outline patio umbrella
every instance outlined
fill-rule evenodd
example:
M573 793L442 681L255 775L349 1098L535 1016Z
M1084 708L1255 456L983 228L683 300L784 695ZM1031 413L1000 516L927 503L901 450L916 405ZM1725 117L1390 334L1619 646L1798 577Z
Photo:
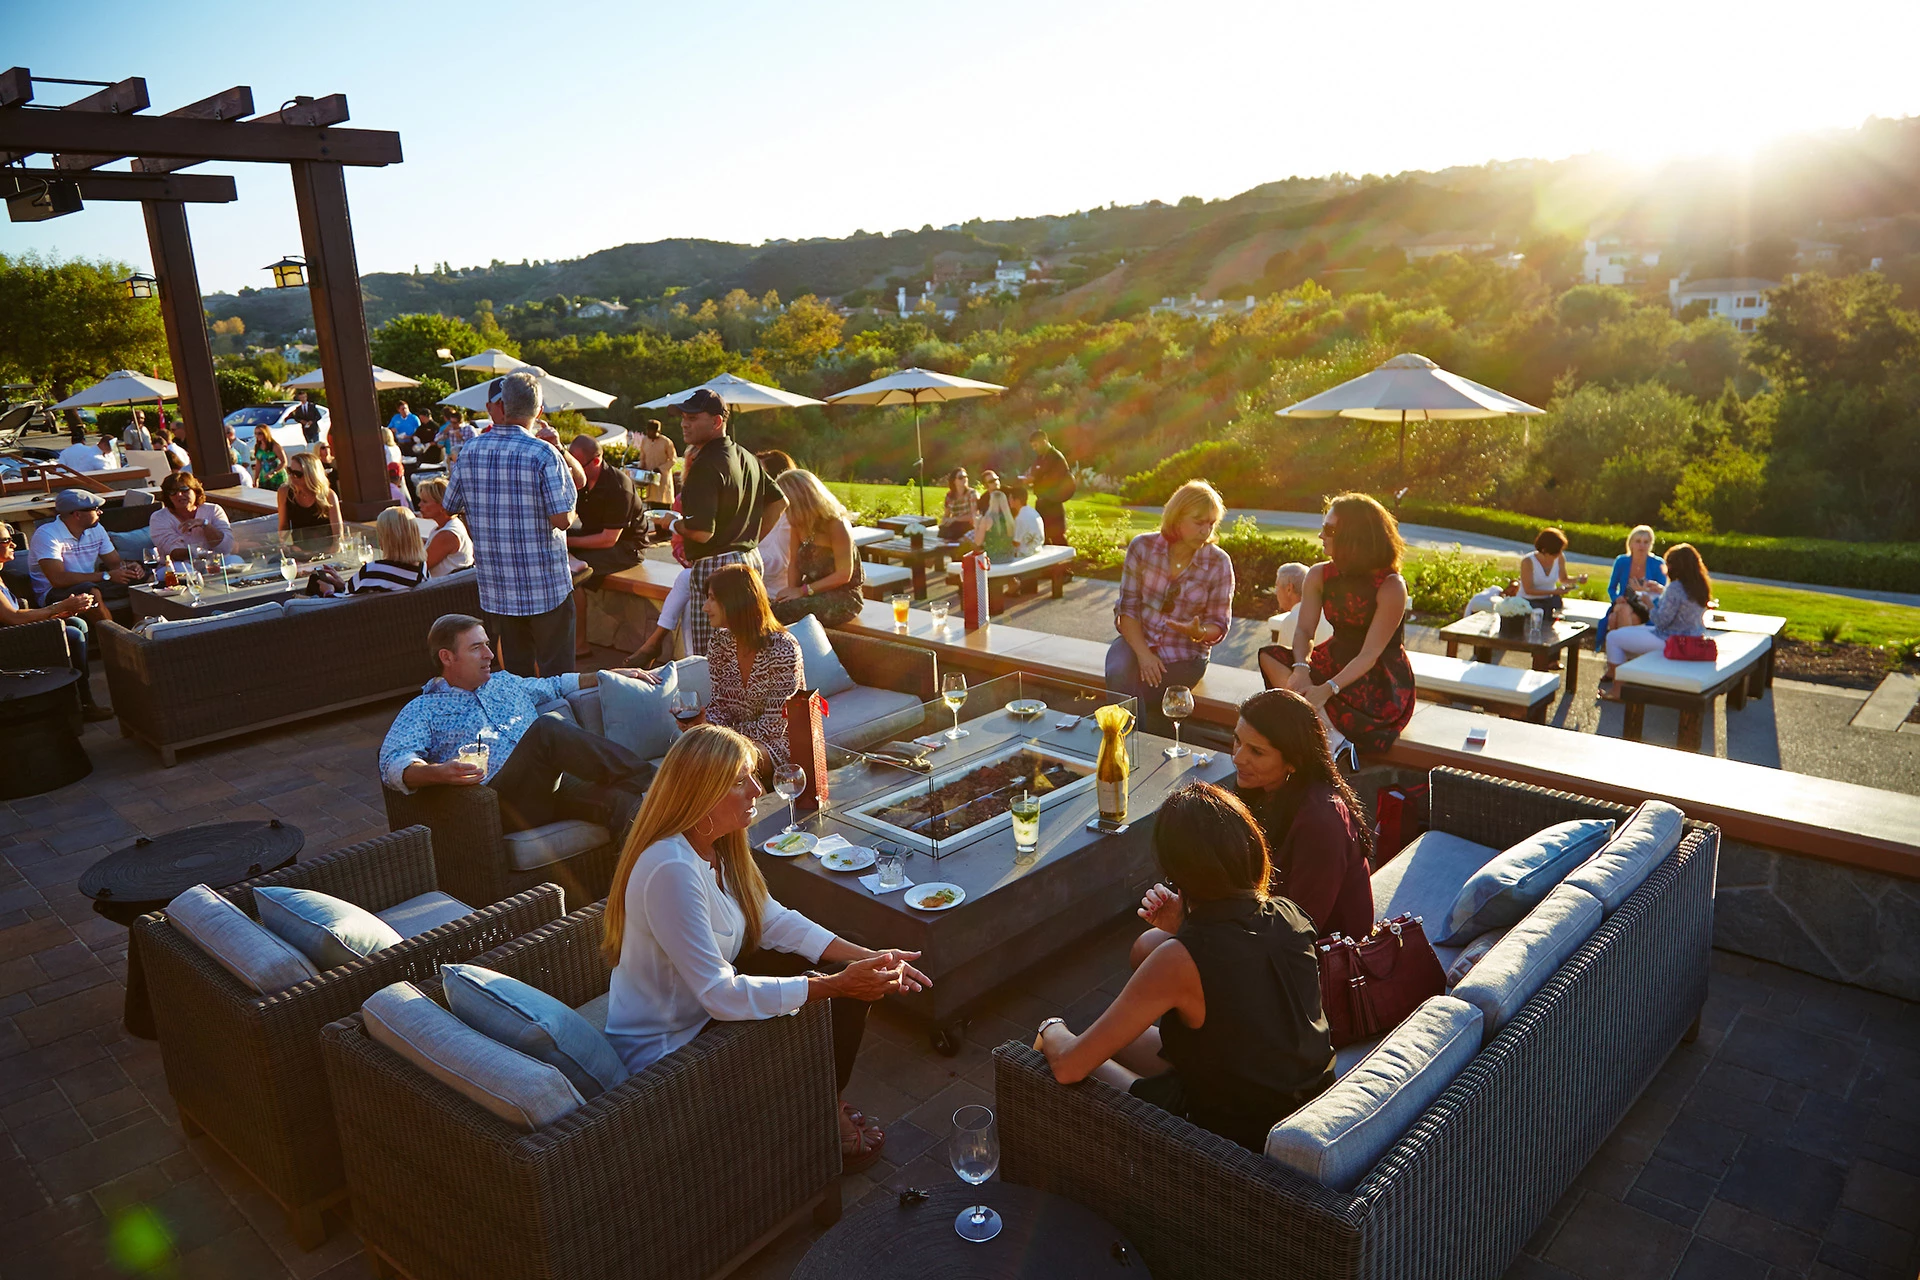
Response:
M372 364L371 369L375 390L383 390L419 386L419 381ZM281 384L287 388L321 388L325 385L324 369L315 369Z
M139 374L130 370L119 370L97 383L52 406L55 411L73 408L154 402L177 398L177 387L173 383Z
M638 407L653 409L667 408L684 400L698 390L704 389L713 391L731 411L742 413L758 410L822 405L826 402L745 380L729 373L723 373L698 386L646 402Z
M912 404L916 443L916 480L920 495L920 515L925 516L924 471L924 450L921 437L920 416L922 403L970 398L995 394L1007 389L1003 386L912 367L848 390L829 395L825 400L832 404L885 405Z
M517 363L501 373L527 372L536 376L540 383L544 408L555 411L589 408L604 409L618 397L556 377L535 366ZM458 408L484 411L489 380L484 380L472 386L456 392L440 400L439 404Z
M1399 423L1399 472L1404 481L1406 426L1408 421L1464 420L1544 413L1541 409L1444 370L1422 355L1409 353L1392 358L1374 370L1286 408L1275 410L1278 416L1317 418L1337 416L1363 420Z
M460 370L469 370L492 374L510 372L525 367L525 361L518 357L510 355L497 348L488 348L479 353L448 362L444 367Z

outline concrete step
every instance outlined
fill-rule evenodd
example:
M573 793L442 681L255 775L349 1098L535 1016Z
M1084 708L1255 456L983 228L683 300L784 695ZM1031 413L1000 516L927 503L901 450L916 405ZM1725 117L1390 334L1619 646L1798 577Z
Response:
M1920 699L1920 677L1898 672L1887 675L1851 720L1852 727L1882 731L1898 731Z

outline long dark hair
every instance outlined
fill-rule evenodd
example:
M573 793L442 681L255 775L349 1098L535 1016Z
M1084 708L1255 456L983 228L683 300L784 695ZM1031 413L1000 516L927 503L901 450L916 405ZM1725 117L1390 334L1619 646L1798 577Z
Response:
M1350 492L1333 497L1327 506L1337 518L1330 553L1335 566L1344 572L1400 571L1405 547L1394 518L1377 500L1363 493Z
M1671 547L1664 557L1667 574L1671 580L1681 584L1695 603L1704 608L1712 598L1712 586L1704 561L1697 549L1689 543L1680 543Z
M1205 782L1190 782L1173 791L1156 814L1152 839L1156 861L1165 878L1191 903L1241 897L1265 902L1273 866L1264 833L1241 800L1230 792Z
M1374 841L1358 796L1333 762L1324 722L1304 696L1290 689L1280 688L1258 692L1240 705L1239 716L1272 745L1294 771L1293 777L1309 783L1323 781L1345 806L1364 853L1371 858ZM1289 829L1303 789L1288 789L1292 794L1279 799L1275 814L1278 829Z
M741 651L757 652L774 633L786 630L773 615L760 575L750 565L730 564L717 569L707 581L707 594L719 603L729 631Z

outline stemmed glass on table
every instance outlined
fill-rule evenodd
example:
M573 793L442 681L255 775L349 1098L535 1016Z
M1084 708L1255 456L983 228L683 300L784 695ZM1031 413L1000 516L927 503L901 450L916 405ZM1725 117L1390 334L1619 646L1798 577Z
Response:
M806 771L800 766L792 763L779 767L774 774L775 794L789 804L789 823L782 834L791 833L799 830L796 809L797 797L806 789Z
M961 737L970 736L970 730L960 727L959 718L960 709L967 699L968 691L964 673L952 672L943 676L941 687L942 700L954 715L954 728L943 732L948 739L957 741Z
M1174 745L1163 750L1163 755L1170 759L1179 759L1193 754L1192 750L1180 742L1180 723L1195 710L1195 702L1190 686L1169 684L1163 690L1161 711L1171 722L1173 727Z
M290 587L298 574L298 566L283 548L280 553L279 566L279 574Z
M959 1108L953 1115L953 1131L948 1144L949 1163L961 1180L975 1186L983 1184L997 1171L1000 1154L994 1115L991 1108L973 1103ZM956 1233L970 1242L986 1242L998 1235L1002 1226L1000 1214L984 1204L976 1204L962 1210L954 1222Z
M190 556L186 561L182 562L177 574L186 587L190 604L196 608L200 601L204 579L200 569Z

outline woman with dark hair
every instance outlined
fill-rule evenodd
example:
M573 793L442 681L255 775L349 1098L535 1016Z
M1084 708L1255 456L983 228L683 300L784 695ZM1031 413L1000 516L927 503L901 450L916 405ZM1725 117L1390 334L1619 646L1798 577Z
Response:
M967 537L973 532L979 505L971 486L966 468L958 467L948 473L946 480L947 485L938 533L943 540L958 541Z
M1567 575L1564 553L1568 543L1565 534L1559 528L1547 527L1540 530L1534 541L1534 552L1521 558L1520 565L1521 594L1538 611L1557 614L1562 611L1564 590L1587 583L1588 574L1573 578Z
M787 699L802 687L802 658L798 642L775 618L758 573L748 565L724 565L708 579L704 606L714 630L707 656L713 696L705 720L742 733L760 748L766 770L789 763L784 707Z
M1412 716L1417 699L1414 678L1404 645L1404 620L1410 596L1399 570L1405 549L1392 515L1366 494L1346 493L1331 500L1320 534L1329 558L1308 570L1292 647L1264 646L1259 653L1260 668L1268 688L1288 687L1303 695L1328 723L1334 756L1343 748L1376 752L1391 746ZM1323 613L1334 629L1332 637L1308 651Z
M1259 1153L1270 1128L1333 1083L1333 1049L1321 1004L1313 924L1295 903L1268 894L1272 866L1260 827L1237 797L1211 784L1193 782L1174 791L1156 817L1152 839L1156 860L1167 881L1149 890L1138 913L1153 927L1135 946L1135 971L1118 997L1083 1034L1074 1035L1059 1017L1042 1022L1035 1043L1062 1084L1095 1077Z
M1275 865L1271 893L1295 902L1310 918L1321 938L1337 932L1352 937L1366 937L1374 920L1369 861L1373 843L1358 796L1333 763L1323 722L1306 699L1292 690L1274 689L1254 695L1242 704L1234 736L1235 789L1263 829Z
M1705 631L1705 612L1713 596L1711 581L1699 551L1690 544L1680 542L1669 549L1663 563L1670 583L1663 588L1649 582L1645 589L1654 594L1647 624L1609 628L1605 643L1607 667L1600 683L1600 696L1609 700L1620 700L1614 682L1618 666L1631 658L1663 650L1667 639L1674 636L1702 636Z

